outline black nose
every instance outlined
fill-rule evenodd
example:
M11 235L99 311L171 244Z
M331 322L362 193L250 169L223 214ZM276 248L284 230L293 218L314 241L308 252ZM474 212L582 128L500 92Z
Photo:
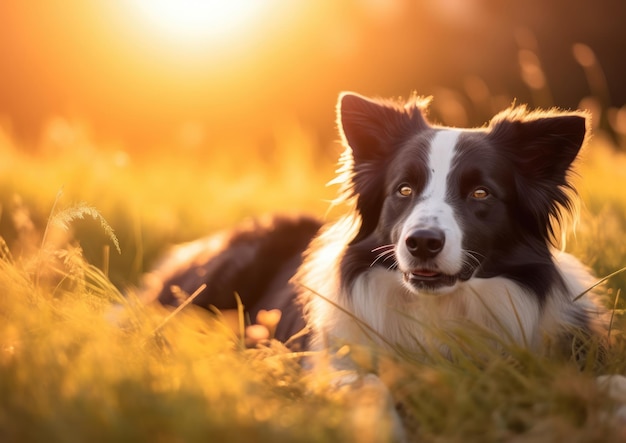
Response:
M445 236L443 231L437 228L421 228L412 232L406 237L405 242L407 249L413 256L424 260L435 257L443 248L445 243Z

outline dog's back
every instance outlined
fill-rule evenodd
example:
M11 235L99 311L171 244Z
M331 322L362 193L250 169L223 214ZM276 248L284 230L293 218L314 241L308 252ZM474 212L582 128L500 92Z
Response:
M276 338L285 341L305 327L301 305L295 302L296 290L290 280L302 262L302 255L321 225L319 221L308 217L287 217L277 216L261 218L244 223L233 229L199 240L175 247L155 269L145 277L144 297L154 299L165 305L178 306L194 293L193 303L205 308L214 307L219 310L237 309L236 293L243 301L246 311L253 324L260 309L281 309L282 315L276 333Z

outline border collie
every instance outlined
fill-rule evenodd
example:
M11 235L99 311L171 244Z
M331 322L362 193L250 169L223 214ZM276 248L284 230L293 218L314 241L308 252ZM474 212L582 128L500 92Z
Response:
M602 333L601 308L585 292L595 281L578 259L555 248L562 225L576 208L575 192L569 180L571 168L587 135L587 115L581 112L529 111L524 107L513 107L495 116L485 128L457 129L430 124L425 117L429 100L414 98L407 103L369 99L353 93L342 93L338 103L338 126L345 148L336 182L342 185L339 201L349 207L344 217L325 226L313 219L276 217L258 220L230 231L177 248L151 276L150 292L164 304L181 304L178 293L193 294L203 283L207 286L192 300L195 304L227 309L236 307L234 292L239 294L253 323L260 309L280 308L283 314L275 336L284 341L308 324L311 333L307 345L315 350L333 343L369 343L372 339L386 346L418 351L428 345L445 352L437 331L473 325L487 330L509 342L539 350L546 344L572 339L580 331L587 337Z

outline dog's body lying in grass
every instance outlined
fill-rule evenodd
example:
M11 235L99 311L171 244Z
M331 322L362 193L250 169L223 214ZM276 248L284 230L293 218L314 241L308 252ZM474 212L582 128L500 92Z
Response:
M253 323L259 310L278 308L284 312L276 336L284 341L307 325L311 334L304 346L318 350L337 343L369 343L416 352L448 352L440 331L473 326L491 332L503 342L541 351L547 345L561 344L570 349L574 341L604 335L601 307L585 292L595 280L579 261L565 252L556 252L553 244L561 223L574 210L574 191L568 177L587 134L587 115L577 112L529 112L523 107L512 108L494 117L485 128L462 130L430 125L424 116L426 101L415 100L406 104L383 100L372 100L353 94L342 94L338 106L339 129L346 149L341 160L341 201L350 207L342 219L325 226L309 218L275 218L257 222L177 249L153 275L153 292L163 304L181 304L172 288L180 288L182 294L192 294L203 284L208 285L194 300L195 304L223 309L236 307L234 294L238 293Z
M191 295L204 283L208 286L193 300L197 305L236 309L234 293L239 294L253 323L259 310L279 308L284 312L276 336L284 341L308 324L313 334L309 346L320 347L332 340L363 343L373 339L408 349L437 342L430 330L471 322L517 344L539 349L545 341L567 341L574 330L589 335L601 332L600 307L584 294L595 279L572 255L555 251L551 244L561 221L573 207L573 190L567 175L586 137L586 114L573 112L528 112L523 108L514 108L497 115L486 128L461 130L429 125L424 116L424 102L416 101L403 105L389 101L374 101L352 94L342 94L338 107L339 124L346 150L342 158L342 200L352 207L345 217L324 227L315 219L278 217L258 220L219 235L178 248L156 272L157 297L165 304L180 304L171 289L176 287ZM363 324L372 329L365 335Z

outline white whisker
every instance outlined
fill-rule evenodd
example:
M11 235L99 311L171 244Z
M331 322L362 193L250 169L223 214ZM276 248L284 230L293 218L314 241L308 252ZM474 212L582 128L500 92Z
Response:
M370 265L372 267L379 262L383 262L395 256L395 245L391 244L387 244L373 249L371 252L382 251L382 252L378 254Z
M378 255L375 259L370 265L370 267L374 266L377 262L382 261L384 262L390 258L394 257L394 251L388 251Z
M466 264L470 265L474 264L475 268L476 267L480 266L482 262L480 258L484 259L484 255L481 254L475 251L469 250L465 250L464 258L463 260ZM466 259L471 259L471 262L470 260Z
M395 244L387 244L375 248L371 250L371 252L375 252L386 249L395 249Z

